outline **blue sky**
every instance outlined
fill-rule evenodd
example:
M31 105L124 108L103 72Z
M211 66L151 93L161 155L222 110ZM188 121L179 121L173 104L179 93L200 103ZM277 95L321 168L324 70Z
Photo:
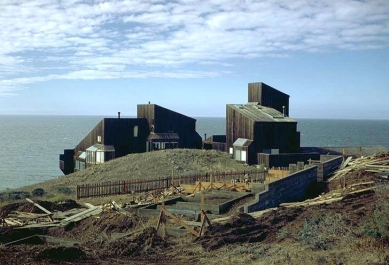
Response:
M271 0L251 1L215 0L205 1L183 0L173 1L153 0L149 1L139 0L82 1L74 0L1 0L0 5L0 115L15 114L48 115L100 115L115 116L119 110L123 116L136 116L136 105L151 102L192 117L225 117L226 103L247 103L247 84L251 82L264 82L290 95L290 117L300 118L389 119L389 0L309 0L279 1Z

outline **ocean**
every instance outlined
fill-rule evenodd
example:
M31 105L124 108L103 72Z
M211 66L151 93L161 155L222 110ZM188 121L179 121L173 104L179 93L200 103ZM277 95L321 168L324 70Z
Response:
M10 188L16 188L37 183L55 178L63 175L59 168L59 155L66 149L74 148L104 117L96 116L9 116L0 116L0 191ZM358 146L381 145L389 149L389 120L336 120L314 119L296 119L298 123L298 129L301 133L301 146L316 146L320 147L331 146ZM203 137L218 134L225 134L225 118L202 118L197 118L196 130Z

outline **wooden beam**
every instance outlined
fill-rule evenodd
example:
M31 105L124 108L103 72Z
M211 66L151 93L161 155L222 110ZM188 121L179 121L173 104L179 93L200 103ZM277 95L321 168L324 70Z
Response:
M186 229L187 230L194 235L194 236L199 237L199 236L198 232L194 230L194 229L189 226L184 222L164 208L162 206L161 208L161 212L163 212L163 213L171 218Z
M69 222L74 222L79 221L88 217L98 214L102 212L102 209L99 207L96 207L87 209L86 210L61 220L61 224L65 225L66 224Z
M201 209L201 226L199 234L199 236L202 236L205 224L205 222L207 222L209 226L210 227L211 227L211 223L206 214L203 209L202 211Z
M27 201L34 204L35 206L43 211L48 214L52 215L53 213L43 207L37 203L36 203L30 199L28 198L26 198Z

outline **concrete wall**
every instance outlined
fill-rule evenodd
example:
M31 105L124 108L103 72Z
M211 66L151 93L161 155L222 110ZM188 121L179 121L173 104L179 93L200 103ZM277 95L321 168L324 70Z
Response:
M275 167L288 167L288 165L292 163L296 163L298 161L302 161L308 164L309 159L314 160L319 160L321 156L317 153L289 153L275 154L259 153L257 154L258 158L258 164L264 164L268 167L270 168Z
M317 182L322 182L326 180L329 174L339 167L344 159L340 156L323 155L320 157L320 161L311 161L311 165L313 165L317 166Z
M317 167L313 166L298 172L287 177L271 183L265 184L265 191L255 194L255 203L247 204L240 208L239 207L239 212L245 212L245 213L263 210L269 208L275 207L284 202L298 201L304 199L307 193L312 186L316 184L317 176ZM261 189L263 187L257 187Z

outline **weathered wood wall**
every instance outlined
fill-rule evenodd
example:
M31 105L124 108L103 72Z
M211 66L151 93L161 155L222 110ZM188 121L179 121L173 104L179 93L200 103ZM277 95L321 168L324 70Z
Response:
M162 107L155 104L144 104L137 107L138 118L146 118L149 122L150 130L152 130L156 133L171 133L173 132L178 134L180 139L179 144L180 148L201 148L201 144L202 140L201 136L196 132L196 119L181 114Z
M104 118L75 148L75 154L79 151L84 151L91 146L98 142L98 136L101 136L101 143L107 145L113 145L115 148L115 157L120 157L132 153L146 152L146 140L149 133L148 125L146 119L126 118ZM138 136L134 137L134 127L138 125Z
M244 138L254 140L254 121L240 113L231 106L233 105L227 105L226 108L226 146L227 150L233 146L234 141L240 138Z
M290 96L264 83L259 82L257 83L248 83L248 102L259 102L261 105L273 108L283 113L283 106L285 106L285 112L286 116L289 116L289 98Z
M300 142L299 133L297 133L297 122L256 122L254 128L254 138L257 153L261 152L265 149L279 149L279 153L295 153L299 152L299 148Z

